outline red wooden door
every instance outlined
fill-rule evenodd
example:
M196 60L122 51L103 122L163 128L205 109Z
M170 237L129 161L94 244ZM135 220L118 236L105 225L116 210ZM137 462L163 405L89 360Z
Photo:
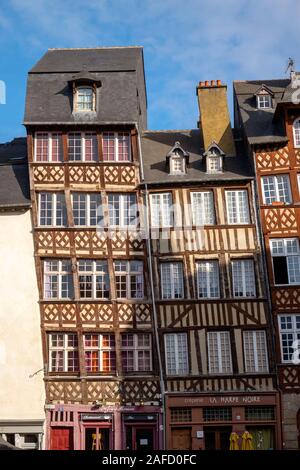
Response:
M72 428L64 427L56 427L51 429L50 448L50 450L72 450L73 448L73 430Z

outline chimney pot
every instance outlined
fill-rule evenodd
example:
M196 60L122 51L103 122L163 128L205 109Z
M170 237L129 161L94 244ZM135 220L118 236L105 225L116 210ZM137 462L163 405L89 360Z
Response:
M200 87L203 87L204 85L204 81L200 81L200 84L199 82Z
M221 80L217 80L217 86L221 86Z
M215 80L211 80L211 86L215 86Z
M207 79L205 82L205 86L209 86L209 81Z

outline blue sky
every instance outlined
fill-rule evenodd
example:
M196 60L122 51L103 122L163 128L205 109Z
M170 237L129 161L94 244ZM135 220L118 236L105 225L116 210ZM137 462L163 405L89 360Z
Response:
M232 80L237 79L263 79L284 77L288 56L296 60L296 69L300 70L299 26L300 10L300 0L96 0L0 0L0 80L5 81L7 90L7 104L0 106L0 142L5 142L16 136L26 135L22 125L27 72L49 47L75 47L137 45L144 45L144 52L148 99L148 126L153 129L183 129L196 127L198 115L195 87L200 80L220 79L228 85L230 104L232 100Z

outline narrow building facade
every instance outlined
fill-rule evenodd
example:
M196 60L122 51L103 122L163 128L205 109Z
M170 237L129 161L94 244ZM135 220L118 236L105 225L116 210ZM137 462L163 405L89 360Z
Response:
M251 432L255 449L281 449L280 411L272 347L271 319L266 286L255 199L254 176L242 143L232 131L228 110L226 87L219 82L199 82L197 89L200 112L199 128L195 130L142 132L142 158L144 165L144 179L141 186L149 207L150 232L149 255L152 261L151 268L163 377L165 411L166 448L171 450L228 449L233 438L238 440L240 448L245 431Z
M255 171L257 187L257 195L268 277L274 328L274 346L276 350L276 369L282 396L283 444L285 449L295 449L300 447L300 368L299 364L300 314L300 247L299 243L300 229L300 136L299 73L292 72L290 78L279 80L234 81L235 126L240 132L251 159Z
M138 233L139 225L137 207L140 197L138 190L141 174L141 164L139 158L139 130L146 127L146 93L142 49L138 47L118 48L70 49L49 50L31 70L28 77L25 118L28 140L28 156L34 231L34 250L41 319L46 396L47 449L122 450L153 450L162 448L162 402L154 330L152 306L145 241Z

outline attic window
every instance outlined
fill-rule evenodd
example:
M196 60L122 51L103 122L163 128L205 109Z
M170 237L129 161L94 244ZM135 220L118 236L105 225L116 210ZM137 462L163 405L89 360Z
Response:
M224 154L218 146L216 146L212 145L204 155L206 156L206 172L211 174L223 172L223 156Z
M94 98L95 93L93 88L91 87L78 87L76 91L76 111L94 111L95 109L95 96Z
M180 146L180 142L176 142L172 149L171 149L167 155L167 164L169 168L169 174L172 175L185 175L188 163L189 158L189 154Z
M268 94L260 94L262 95L257 95L257 108L260 109L265 109L272 108L272 97Z
M170 162L170 173L173 174L185 174L185 161L182 155L179 154L181 153L175 152L175 154L171 157Z

